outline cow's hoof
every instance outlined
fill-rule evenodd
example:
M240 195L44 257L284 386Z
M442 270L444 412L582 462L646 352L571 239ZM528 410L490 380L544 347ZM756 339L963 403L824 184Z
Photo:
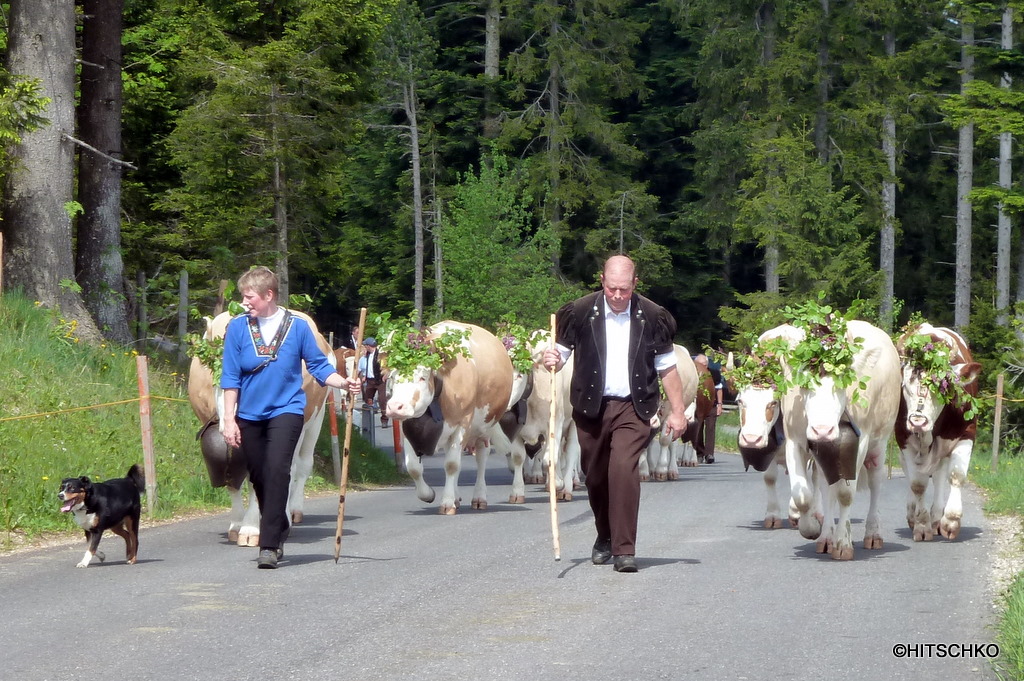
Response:
M457 506L439 506L438 514L451 516L456 514L457 510Z
M233 543L237 543L239 538L239 531L236 529L231 529L228 533L228 538L229 542Z
M832 551L830 543L826 538L820 538L816 541L815 548L816 553L820 554L827 553L831 553Z
M572 501L573 496L571 492L563 491L557 493L556 497L558 501Z
M482 499L473 499L471 503L473 509L486 510L488 506L487 500Z
M865 536L864 543L864 548L870 550L879 550L883 548L884 543L882 537L879 535L874 535L870 536Z
M650 476L648 475L640 475L640 481L643 482L649 482L650 480Z
M802 537L808 539L819 539L822 529L822 520L812 515L803 515L799 518L798 527Z
M259 546L259 533L249 534L240 532L236 542L238 546L249 547L255 547Z
M511 494L509 497L508 503L513 504L525 504L525 495L519 495Z
M852 560L854 556L854 551L852 545L848 545L843 547L837 546L833 548L830 555L835 560Z
M764 528L769 529L777 529L782 527L782 522L781 518L774 516L767 516L764 520Z
M673 481L679 480L679 476L678 472L674 471L670 471L667 475L667 479Z
M292 522L294 524L298 524L302 523L304 519L304 515L303 511L293 510L291 514Z
M913 527L913 539L915 542L930 541L934 538L934 533L930 524L918 524Z
M667 480L667 474L665 473L656 473L654 477L655 481L663 482Z
M950 540L955 540L959 534L961 523L959 519L947 518L945 517L941 520L939 530L942 536Z

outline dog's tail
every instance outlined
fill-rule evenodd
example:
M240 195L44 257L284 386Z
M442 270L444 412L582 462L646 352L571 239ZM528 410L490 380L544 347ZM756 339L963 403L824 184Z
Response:
M142 467L138 464L133 464L129 469L125 477L134 482L140 493L145 491L145 479Z

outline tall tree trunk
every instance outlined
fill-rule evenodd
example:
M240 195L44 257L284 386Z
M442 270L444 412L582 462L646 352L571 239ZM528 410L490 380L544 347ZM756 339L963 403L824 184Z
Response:
M758 9L757 23L764 29L764 39L762 45L761 57L762 65L766 67L774 61L776 56L777 27L774 3L765 2ZM766 292L776 294L780 293L780 281L778 271L780 254L777 239L773 236L765 248L764 263L765 287Z
M405 84L403 91L405 111L409 125L413 191L415 252L414 295L415 323L418 328L423 323L424 303L424 262L425 258L424 229L420 150L417 105L415 83L411 80Z
M500 0L485 0L485 35L484 58L485 96L484 107L483 136L488 139L496 138L500 130L496 101L496 94L494 89L498 81L500 74Z
M558 193L560 186L560 101L560 89L561 79L560 66L557 61L552 61L548 81L548 95L547 150L550 181L548 215L555 235L561 241L563 235L564 227L561 223L561 208ZM561 266L559 249L554 249L553 262L553 270L556 274L560 272ZM553 25L552 38L557 31L557 27Z
M3 214L5 240L4 269L4 290L21 289L26 296L49 306L58 306L67 317L77 320L79 336L90 341L100 340L99 333L74 286L74 265L68 204L73 200L74 146L65 137L74 135L75 81L75 0L13 0L10 4L7 61L9 72L40 80L40 95L50 100L44 114L50 123L24 135L22 142L10 150L16 166L7 178Z
M958 329L963 329L970 321L971 274L972 219L972 207L968 196L973 184L973 122L960 127L957 172L956 243L954 326ZM964 20L961 25L961 93L966 95L966 86L973 78L974 57L973 53L974 39L974 24Z
M273 166L272 170L273 216L275 227L276 273L279 280L279 298L287 306L290 296L288 218L288 206L283 153L279 137L279 123L277 113L277 101L279 93L277 84L272 84L270 96L270 120Z
M133 339L128 325L120 229L121 165L86 149L80 149L79 156L78 191L83 211L78 220L76 260L77 281L81 286L85 304L105 336L121 344L130 344ZM122 100L121 45L123 0L85 0L82 39L81 90L79 108L79 135L82 141L113 158L122 156L121 123Z
M882 224L880 236L880 268L883 276L879 316L883 330L891 332L893 328L894 295L896 199L896 123L891 108L887 106L882 123L882 143L883 155L886 161L887 173L882 182ZM884 35L884 47L887 58L891 61L895 56L895 31L889 28Z
M827 164L829 159L828 126L827 106L830 94L831 75L829 45L830 9L830 0L820 0L822 12L821 31L819 39L817 64L818 68L818 108L816 114L814 130L815 145L819 161L823 164Z
M1012 227L1010 217L1001 201L998 208L996 280L996 301L997 323L1005 327L1008 323L1010 297L1010 270ZM1011 190L1012 174L1012 133L1003 131L999 136L999 162L998 181L1001 188L1005 191ZM1013 47L1013 9L1008 6L1003 9L1001 33L1001 48L1008 53ZM1001 89L1009 90L1013 81L1009 73L1004 70L1000 82Z

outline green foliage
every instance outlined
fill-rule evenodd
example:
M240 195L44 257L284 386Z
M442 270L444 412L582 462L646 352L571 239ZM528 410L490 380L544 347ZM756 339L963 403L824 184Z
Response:
M820 384L822 378L831 377L836 387L842 389L855 385L852 399L856 401L859 392L866 389L866 382L858 377L853 365L856 353L862 348L863 338L848 339L847 322L855 316L849 312L846 316L823 302L823 297L815 301L810 301L794 307L788 306L784 307L784 314L792 325L804 331L804 338L790 347L786 355L786 361L793 370L789 380L796 387L812 389Z
M513 312L525 325L546 328L548 315L558 305L577 296L579 289L564 284L551 274L550 265L558 246L548 225L532 229L522 176L511 169L505 156L496 154L482 163L478 173L467 173L456 188L448 207L448 218L441 230L444 264L445 314L451 318L490 327L505 313Z
M197 358L206 367L212 371L214 384L218 385L222 375L224 338L206 339L202 334L190 333L185 336L186 349L188 356Z
M389 312L374 317L372 324L384 338L380 345L389 374L403 380L411 378L415 370L420 367L437 370L457 356L469 357L469 352L464 343L470 333L469 329L463 330L447 329L441 334L433 334L429 328L416 328L414 313L407 318L391 319Z
M778 393L782 392L787 384L782 360L789 352L788 342L781 338L776 338L756 343L749 354L741 354L733 360L736 364L734 369L723 368L723 373L735 390L741 391L749 387L770 389Z
M531 332L517 322L515 313L508 313L499 320L496 331L496 335L502 342L508 353L514 369L523 375L530 372L534 364L531 347L545 332L538 330Z
M966 392L965 387L954 369L952 362L952 349L944 343L934 343L930 336L917 332L924 320L918 315L912 315L910 320L901 331L899 347L902 363L911 367L922 383L940 403L965 408L964 418L969 420L975 418L980 406L978 399Z

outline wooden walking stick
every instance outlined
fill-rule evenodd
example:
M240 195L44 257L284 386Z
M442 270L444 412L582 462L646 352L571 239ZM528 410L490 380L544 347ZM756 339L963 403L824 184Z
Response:
M550 378L551 382L550 395L551 400L548 436L548 459L549 496L551 515L551 525L553 540L554 555L555 561L560 561L560 545L557 512L557 503L555 469L555 459L560 443L560 435L555 433L556 427L557 390L556 375L557 366L550 368ZM553 313L550 318L551 328L551 348L555 350L556 318ZM564 480L562 484L571 484Z
M334 558L336 564L340 556L344 518L351 439L354 415L355 397L351 396L348 402L342 457L341 473L339 487L339 502L335 541ZM355 341L355 349L357 359L362 342L367 311L365 307L360 309L360 316ZM355 364L355 372L358 377L358 358Z

